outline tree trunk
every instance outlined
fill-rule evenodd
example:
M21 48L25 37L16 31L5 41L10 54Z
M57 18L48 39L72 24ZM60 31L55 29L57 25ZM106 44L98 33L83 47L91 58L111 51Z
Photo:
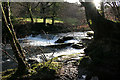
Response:
M44 17L43 20L43 24L46 25L46 17Z
M87 54L90 58L89 61L90 59L89 63L85 63L89 65L86 66L86 71L91 72L91 75L98 76L100 80L116 80L120 79L119 74L120 69L119 68L120 66L118 66L120 63L120 57L119 59L120 55L120 38L118 37L120 34L120 23L116 23L112 21L105 19L98 11L92 2L81 2L84 7L85 7L85 11L87 20L90 27L94 32L94 38L93 42L85 49L86 56ZM91 20L91 24L90 22ZM85 66L84 67L85 69Z
M3 7L7 21L10 26L8 27L12 30L12 34L15 36L13 36L15 39L15 41L20 52L22 57L25 59L25 56L23 50L20 45L17 39L16 34L14 30L13 24L11 23L10 14L9 15L10 12L9 3L5 3L4 2ZM5 23L5 25L6 25L6 24Z
M52 25L54 25L54 17L52 17Z
M104 12L104 4L105 3L101 2L101 9L102 13L101 13L103 17L105 17Z
M29 9L30 19L31 17L31 23L34 23L33 17L31 9Z
M28 11L30 16L31 22L32 23L34 23L32 12L30 3L28 6Z
M27 63L23 60L25 60L25 58L24 56L23 58L24 54L20 45L16 37L15 32L13 28L13 26L10 19L9 12L9 3L5 2L3 5L3 6L2 8L2 4L1 7L3 15L3 22L5 25L7 31L6 32L9 36L10 43L15 56L18 62L18 70L17 71L21 73L22 75L24 71L25 73L26 69L27 67L28 69ZM4 7L4 10L3 8Z
M45 12L45 8L43 6L42 10L43 18L43 24L46 25L46 19Z
M112 37L110 38L114 37L111 32L113 32L113 30L117 31L116 30L118 31L119 27L116 25L119 25L119 23L115 23L111 21L106 19L102 16L100 14L96 8L95 7L93 3L91 2L84 2L86 3L82 3L85 8L86 17L88 22L92 21L90 22L93 24L88 23L90 27L94 32L95 33L94 38L96 39L103 38L107 37L106 38L110 37L108 38Z

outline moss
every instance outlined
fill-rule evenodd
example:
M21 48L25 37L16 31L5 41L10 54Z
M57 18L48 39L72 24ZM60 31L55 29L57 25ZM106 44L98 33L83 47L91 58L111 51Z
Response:
M87 32L87 35L91 37L92 36L95 34L91 32Z
M14 74L16 70L17 69L9 69L7 70L2 72L2 80L6 80L12 76L12 74Z
M56 71L47 67L41 67L43 68L38 68L40 69L36 72L38 73L33 74L30 78L30 79L35 80L54 80L56 73Z
M92 25L92 20L90 18L89 21L90 25Z
M59 59L57 58L61 58L65 56L68 58L64 58L64 60L68 60L72 57L74 57L78 55L78 54L82 54L80 53L76 53L74 54L67 55L63 55L56 57L55 57L52 59L48 61L43 63L34 64L30 67L32 68L28 70L30 70L29 73L27 73L23 75L17 77L16 78L14 74L16 71L16 69L10 69L6 71L5 70L2 74L3 76L2 80L30 80L28 79L35 80L49 80L47 79L52 80L54 80L55 79L57 74L59 74L59 71L62 67L64 63L62 62L57 62L55 61ZM76 63L75 61L74 63Z
M32 74L29 78L33 80L39 79L40 80L49 80L47 79L51 80L55 80L53 79L57 76L56 75L61 67L63 65L59 62L51 62L50 61L46 62L37 64L33 64L32 66L33 70L37 71L36 72Z
M3 75L2 80L29 80L29 79L34 80L38 79L41 80L48 80L48 79L52 80L56 77L56 73L57 74L59 69L61 68L62 64L59 62L54 62L48 63L50 62L46 62L44 63L34 64L32 65L32 69L28 69L31 70L28 72L31 72L17 77L16 78L15 71L16 73L16 69L9 69L3 72L2 75L2 77Z

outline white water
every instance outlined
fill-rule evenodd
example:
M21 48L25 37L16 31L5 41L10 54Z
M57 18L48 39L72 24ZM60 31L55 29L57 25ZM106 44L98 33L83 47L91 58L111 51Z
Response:
M36 46L42 46L55 45L55 43L54 42L59 39L59 38L64 36L69 37L67 36L72 36L76 39L65 41L65 43L79 43L79 40L80 42L82 38L87 38L91 39L91 37L85 37L87 36L87 32L70 32L68 33L61 33L56 35L52 34L46 34L48 35L41 34L43 35L40 34L34 37L32 35L25 38L18 39L21 40L27 40L28 41L27 45Z
M57 45L57 44L53 42L57 41L60 37L64 37L64 36L68 37L69 36L74 37L74 39L63 42L66 43L74 43L75 44L80 42L82 38L87 38L91 39L91 37L85 37L87 36L87 32L71 32L69 33L61 33L54 35L55 34L51 34L43 35L45 34L40 34L34 37L32 35L28 37L20 39L18 40L24 40L22 41L27 40L28 42L29 43L23 43L22 46L24 44L24 46L30 45L31 46L44 46L53 45ZM62 55L68 55L76 53L84 53L84 48L82 49L75 49L69 46L70 47L65 48L61 50L62 49L58 50L60 49L55 50L57 49L53 50L55 51L53 56L52 56L53 52L49 53L45 53L45 55L47 58L48 59L52 58L52 57L56 57ZM35 59L40 62L41 62L41 58L40 60L41 55L37 55L33 56L30 58ZM79 59L79 56L78 57Z
M54 52L48 53L45 54L46 58L49 59L62 55L68 55L78 53L84 53L84 48L82 49L76 49L68 47L67 49L62 49L64 50ZM41 56L42 55L39 55L31 57L31 59L34 59L38 61L39 62L41 62L42 61ZM76 58L76 59L80 59L80 56L83 56L85 54L78 54Z

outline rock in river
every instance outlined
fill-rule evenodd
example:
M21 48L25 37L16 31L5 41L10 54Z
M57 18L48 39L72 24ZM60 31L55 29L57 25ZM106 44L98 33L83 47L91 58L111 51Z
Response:
M61 38L54 42L57 43L64 43L65 41L75 39L72 37L65 37L65 36Z
M74 45L70 46L76 49L80 49L84 48L84 46L79 44L72 44Z
M52 45L46 46L48 47L55 48L59 48L59 49L67 47L72 45L74 43L60 43L62 44Z
M94 32L88 31L90 32L87 32L88 37L90 37L94 36Z

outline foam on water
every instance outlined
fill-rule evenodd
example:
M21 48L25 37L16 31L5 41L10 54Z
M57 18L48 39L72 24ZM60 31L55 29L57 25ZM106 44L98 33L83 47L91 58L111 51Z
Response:
M86 33L88 32L70 32L68 33L60 33L56 35L50 34L40 34L36 36L33 37L32 35L28 36L29 37L18 39L21 40L26 40L29 42L26 44L33 46L42 46L55 45L55 43L54 42L59 39L59 38L64 36L69 37L67 36L72 36L76 39L65 41L65 43L79 43L79 41L83 38L88 38L86 36L88 35Z
M45 53L46 58L49 59L54 58L52 57L57 57L61 55L68 55L78 53L84 53L84 49L86 48L80 49L76 49L69 47L68 48L58 51L57 51L53 53L54 52L49 53ZM36 60L40 62L41 62L41 58L40 60L41 56L42 55L39 55L35 56L31 57L31 58ZM84 54L78 54L82 56ZM79 56L78 55L78 57L79 57Z
M19 39L20 40L28 40L29 41L28 44L32 46L42 46L55 45L55 43L54 42L58 39L55 35L51 36L53 37L52 39L49 34L48 36L50 37L45 36L47 35L38 35L34 37L32 35L30 36L29 36L25 38Z
M71 32L67 33L60 33L56 35L50 34L45 35L43 34L38 35L33 37L32 35L25 38L20 39L23 40L28 40L28 43L26 43L32 46L44 46L53 45L57 44L53 42L57 41L60 37L65 37L63 36L68 37L69 36L74 37L74 39L65 41L65 43L74 43L75 44L80 42L82 38L87 38L91 39L91 37L85 37L87 36L87 32ZM45 53L45 57L46 55L47 59L51 59L52 57L56 57L62 55L68 55L76 53L80 53L84 53L84 48L82 49L75 49L71 47L66 47L68 48L65 48L61 50L59 49L55 50L55 52L48 53ZM41 55L37 55L33 56L30 58L35 59L40 62L41 62L42 59L40 59L41 57ZM80 56L76 57L79 58L79 57ZM54 55L52 54L54 53ZM83 54L79 54L81 55Z

